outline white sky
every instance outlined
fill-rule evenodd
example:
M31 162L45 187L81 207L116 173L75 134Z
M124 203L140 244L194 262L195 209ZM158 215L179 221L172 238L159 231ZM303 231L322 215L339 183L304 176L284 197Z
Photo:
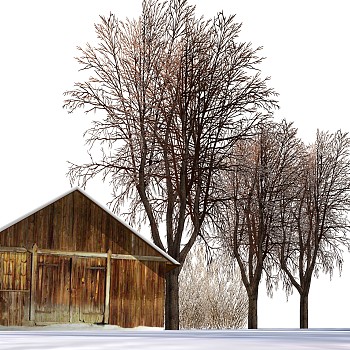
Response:
M73 83L79 80L78 66L73 57L77 55L76 47L95 40L93 24L99 20L99 15L108 15L111 10L120 18L133 17L138 14L141 7L141 0L117 1L68 0L54 1L34 0L0 1L0 163L0 227L68 190L70 185L65 175L68 169L66 161L82 162L87 158L82 134L88 127L92 116L85 116L82 111L69 115L62 108L64 91L73 87ZM340 128L346 131L350 130L348 99L350 75L348 63L350 27L348 1L297 0L291 1L269 0L191 0L197 7L197 13L210 17L220 10L227 14L236 14L237 22L243 22L241 40L251 41L254 47L263 46L262 55L267 57L262 66L263 74L271 76L271 85L278 92L281 109L276 113L276 117L294 121L303 139L308 142L312 141L317 128L333 131ZM350 284L350 258L346 259L341 280L336 275L331 283L326 276L314 281L311 288L309 323L310 327L349 327L348 314L350 310L348 291ZM276 293L273 299L267 298L262 287L259 302L259 327L298 327L299 310L297 293L286 303L283 291ZM105 204L110 199L108 186L96 181L88 184L87 192L98 201Z

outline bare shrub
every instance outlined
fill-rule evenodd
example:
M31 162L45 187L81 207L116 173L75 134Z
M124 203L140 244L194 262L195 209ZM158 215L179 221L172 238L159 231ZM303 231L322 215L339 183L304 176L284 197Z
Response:
M205 247L201 245L196 245L193 250L188 255L185 262L179 279L180 289L180 327L183 329L211 329L234 328L242 328L246 326L247 320L248 300L241 280L240 273L224 255L217 256L208 264L206 261Z

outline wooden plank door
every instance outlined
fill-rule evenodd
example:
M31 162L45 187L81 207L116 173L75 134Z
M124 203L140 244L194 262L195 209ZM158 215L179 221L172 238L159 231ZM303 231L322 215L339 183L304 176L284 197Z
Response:
M75 323L79 322L94 323L102 323L104 315L106 271L106 259L102 258L85 258L73 258L72 267L72 275L71 279L72 287L71 312L71 322Z
M63 323L68 323L70 319L70 289L71 259L68 257L44 255L38 255L37 276L37 286L35 294L35 322L38 323L56 322Z

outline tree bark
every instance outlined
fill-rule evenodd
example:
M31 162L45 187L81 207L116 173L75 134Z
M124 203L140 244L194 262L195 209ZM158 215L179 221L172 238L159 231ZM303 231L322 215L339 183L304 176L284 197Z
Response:
M308 294L301 293L300 296L300 328L308 328Z
M248 329L257 329L258 325L257 306L258 296L258 292L254 292L253 294L249 293L248 298L249 303L248 306Z
M165 309L165 330L179 330L179 281L178 279L180 271L180 267L175 269L170 271L166 275L166 286Z

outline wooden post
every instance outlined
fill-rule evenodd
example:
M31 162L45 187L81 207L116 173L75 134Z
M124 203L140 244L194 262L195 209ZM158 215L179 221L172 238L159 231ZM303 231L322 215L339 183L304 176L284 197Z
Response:
M107 257L106 272L106 276L105 295L105 299L104 318L104 323L107 324L109 323L109 315L110 295L110 291L111 271L111 257L112 253L110 249L107 252Z
M33 246L32 252L31 271L31 276L30 297L30 321L35 321L35 309L36 305L35 301L36 297L35 293L36 291L37 267L37 255L38 247L36 243Z

